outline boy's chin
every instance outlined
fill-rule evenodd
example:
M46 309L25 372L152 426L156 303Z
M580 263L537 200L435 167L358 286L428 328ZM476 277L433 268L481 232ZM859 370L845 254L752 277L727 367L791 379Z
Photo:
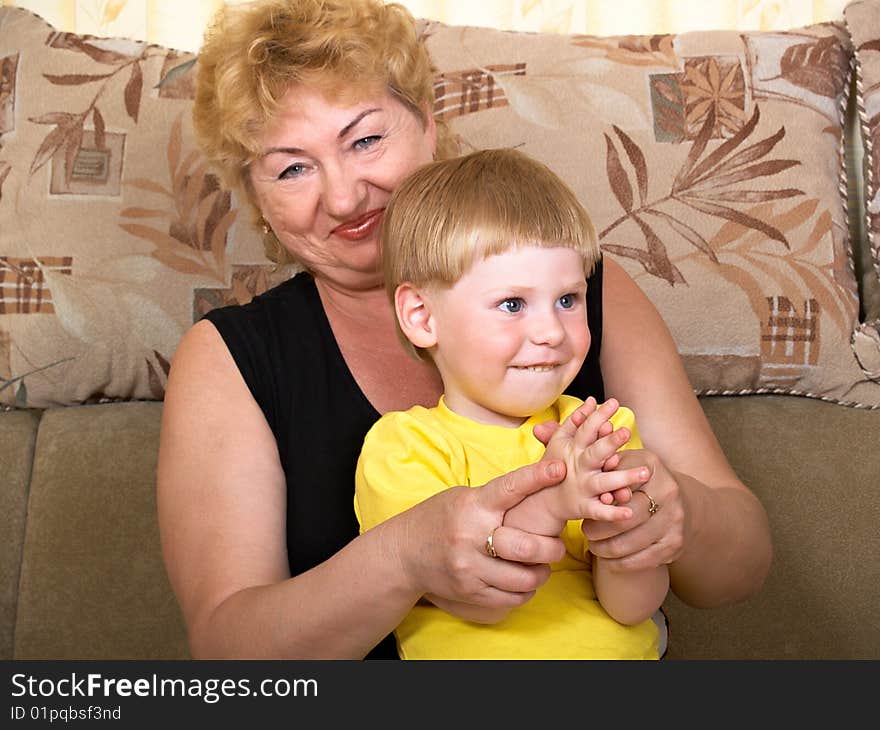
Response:
M536 399L526 402L519 403L513 408L505 409L507 417L526 419L530 418L547 410L558 398L557 395L550 399Z

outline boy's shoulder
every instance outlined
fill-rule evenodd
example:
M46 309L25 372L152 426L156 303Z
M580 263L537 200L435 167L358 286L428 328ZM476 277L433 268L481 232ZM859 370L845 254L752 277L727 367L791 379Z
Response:
M406 410L401 410L389 411L379 417L373 427L379 426L388 427L399 424L418 423L430 423L436 419L433 413L437 407L428 408L420 405L415 405Z
M369 430L367 434L368 440L377 438L384 439L399 438L407 433L414 434L423 434L435 432L441 429L441 422L437 415L437 407L428 408L423 406L414 406L404 411L390 411L382 415Z
M374 458L377 454L384 458L393 453L400 459L422 458L427 454L444 454L443 461L449 461L462 455L462 442L441 416L437 407L430 408L415 406L403 411L391 411L384 414L374 423L365 436L362 453Z

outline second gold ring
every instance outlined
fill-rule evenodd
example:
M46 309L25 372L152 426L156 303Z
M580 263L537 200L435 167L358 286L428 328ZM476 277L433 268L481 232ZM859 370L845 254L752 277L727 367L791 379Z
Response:
M496 527L489 535L486 540L485 549L488 555L494 558L498 557L494 544L494 533L498 528Z
M637 490L646 497L649 501L649 506L648 511L650 516L652 516L660 509L660 505L643 489Z

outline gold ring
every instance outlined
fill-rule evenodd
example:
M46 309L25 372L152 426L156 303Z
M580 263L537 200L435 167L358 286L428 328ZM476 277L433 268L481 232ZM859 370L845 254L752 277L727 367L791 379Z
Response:
M638 490L638 491L648 498L649 502L649 509L648 507L649 516L653 516L660 508L660 506L644 489Z
M494 544L494 532L498 529L497 527L488 535L485 545L485 549L488 555L494 558L498 557Z

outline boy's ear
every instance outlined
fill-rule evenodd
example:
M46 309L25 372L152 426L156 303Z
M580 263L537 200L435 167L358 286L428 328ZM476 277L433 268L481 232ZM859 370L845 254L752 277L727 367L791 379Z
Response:
M436 344L436 337L430 310L430 303L421 290L408 283L403 283L397 287L394 298L396 315L401 330L408 340L416 347L427 349Z

